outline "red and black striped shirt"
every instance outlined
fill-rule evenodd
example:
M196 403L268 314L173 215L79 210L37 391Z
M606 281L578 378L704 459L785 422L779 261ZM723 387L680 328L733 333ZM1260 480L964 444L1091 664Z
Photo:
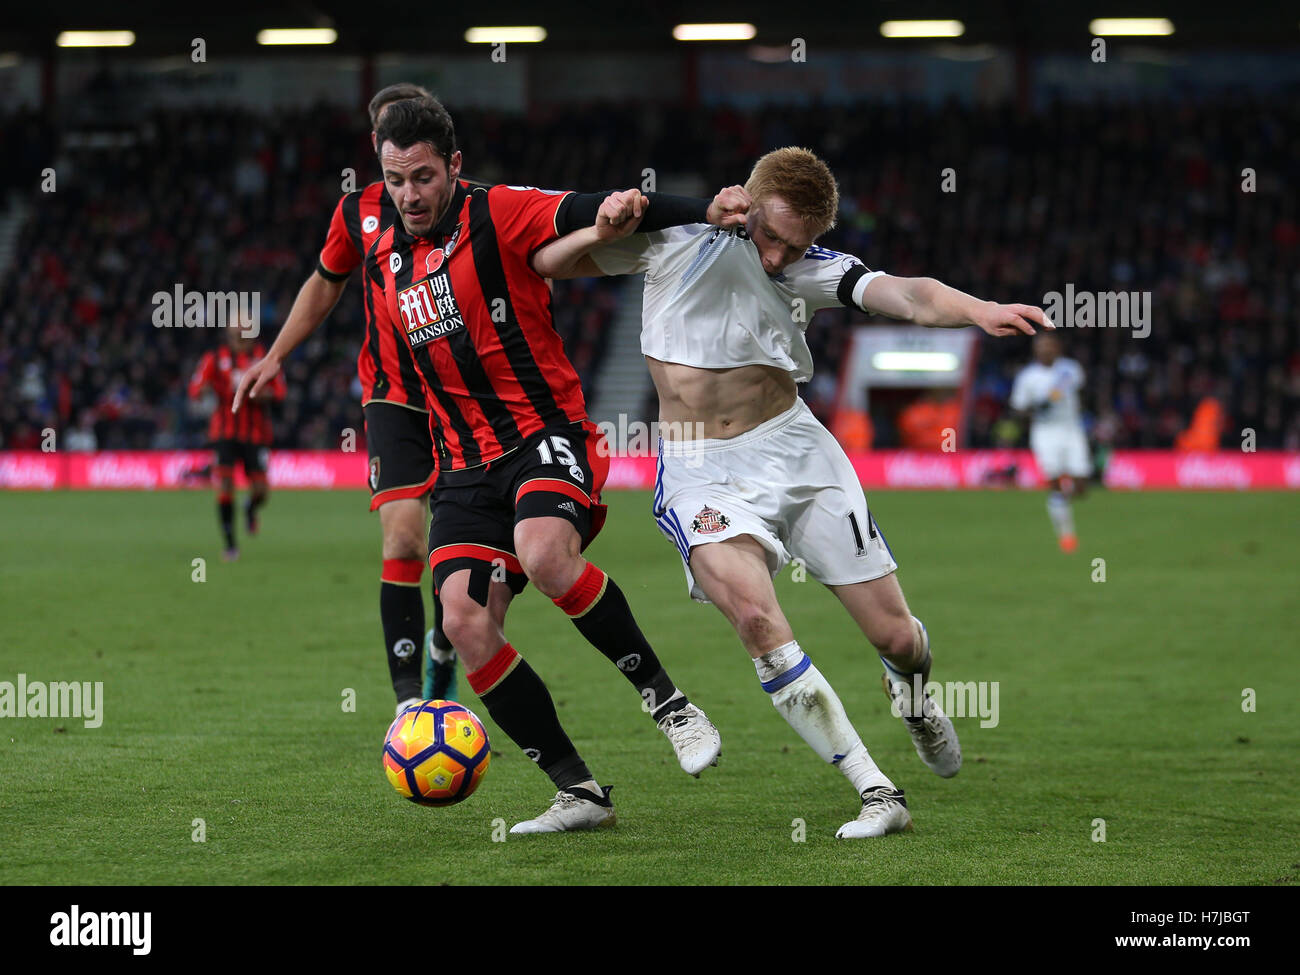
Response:
M395 222L396 211L382 181L378 181L342 197L335 209L325 243L318 260L318 273L330 280L344 280L363 263L364 257L377 238ZM403 338L391 328L378 326L372 313L371 280L363 275L366 336L359 351L357 363L363 406L373 400L395 403L423 411L428 409L422 386L409 349Z
M433 434L439 447L443 469L459 469L484 464L515 448L525 438L549 426L576 424L587 418L578 376L565 355L551 316L549 286L528 264L533 251L557 238L556 212L567 193L508 186L472 187L459 180L446 214L426 237L411 237L399 221L381 235L366 256L365 274L373 283L375 323L403 335L424 385Z
M265 354L260 342L247 351L235 352L225 347L205 353L191 378L188 391L190 398L197 399L206 387L210 387L217 396L217 405L210 418L208 436L210 441L233 440L258 446L271 446L273 438L266 399L283 400L286 394L286 384L282 373L276 374L269 387L270 396L260 395L257 400L246 400L239 413L231 413L234 393L244 372Z

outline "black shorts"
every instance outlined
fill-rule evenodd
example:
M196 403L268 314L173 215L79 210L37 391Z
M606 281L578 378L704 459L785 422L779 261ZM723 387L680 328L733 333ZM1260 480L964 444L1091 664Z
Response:
M517 594L528 582L514 550L513 534L516 523L537 516L565 517L578 530L584 549L598 534L605 521L605 506L598 502L609 468L608 453L595 426L589 422L547 429L531 436L508 454L489 463L469 469L444 471L439 477L430 504L432 519L429 532L429 563L438 589L450 573L463 568L491 569L497 581L506 581Z
M363 407L369 462L368 484L371 492L370 510L374 511L386 502L404 498L421 498L431 490L436 476L437 466L427 413L387 402L373 401Z
M231 439L216 441L214 445L217 471L219 477L223 468L232 472L236 462L242 463L246 477L265 476L269 452L268 447Z

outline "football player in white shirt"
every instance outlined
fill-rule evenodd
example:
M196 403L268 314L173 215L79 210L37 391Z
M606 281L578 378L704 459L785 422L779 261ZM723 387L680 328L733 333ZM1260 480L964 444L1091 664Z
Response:
M813 365L803 332L816 309L842 304L920 324L949 327L977 325L992 335L1030 334L1045 317L1039 308L982 301L927 278L899 278L869 270L855 257L816 246L813 240L833 226L838 207L836 182L824 162L805 149L785 148L760 158L745 187L728 187L715 200L724 208L747 212L746 226L723 232L701 225L639 235L596 250L594 235L581 230L547 246L533 257L538 272L553 278L645 271L642 347L659 395L663 433L654 503L655 519L682 556L691 597L716 604L736 629L775 707L818 755L843 771L863 800L859 816L836 832L839 838L879 836L912 828L903 792L874 764L833 689L800 647L776 599L772 578L793 557L836 595L881 657L886 690L925 764L942 777L956 775L962 760L953 724L921 689L930 676L931 658L927 630L910 612L894 573L897 567L844 450L797 396L797 384L811 379Z
M1071 498L1083 495L1085 482L1092 472L1092 464L1080 415L1079 392L1083 385L1084 373L1078 361L1061 356L1061 342L1056 335L1042 334L1034 342L1034 360L1018 374L1012 388L1010 404L1013 409L1031 414L1030 445L1041 474L1050 486L1047 509L1062 551L1069 553L1078 549L1071 507Z

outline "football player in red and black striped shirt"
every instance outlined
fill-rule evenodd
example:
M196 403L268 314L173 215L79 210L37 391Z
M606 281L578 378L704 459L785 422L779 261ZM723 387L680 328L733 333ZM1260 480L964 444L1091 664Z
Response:
M225 544L224 557L229 562L238 557L233 515L235 462L241 463L251 488L245 510L248 534L255 534L258 526L258 509L267 501L266 458L273 439L267 402L260 402L238 414L232 412L233 397L241 376L263 353L262 347L233 326L228 333L225 347L205 353L191 378L188 390L190 398L196 399L209 387L216 394L217 404L210 418L208 436L216 454L214 468L219 518ZM271 383L269 399L282 400L286 392L283 378L277 376Z
M618 585L580 554L604 522L600 494L608 467L606 446L587 416L580 385L552 323L548 283L529 265L535 250L571 231L595 224L609 239L623 234L617 223L643 217L640 231L691 222L743 223L743 215L724 213L721 204L630 191L615 195L547 192L527 187L470 187L459 176L462 161L450 116L436 103L405 101L392 104L376 130L381 167L401 220L381 235L365 258L376 320L404 336L424 384L441 459L429 539L430 564L444 609L444 626L465 663L468 680L501 728L551 777L559 790L553 807L536 819L516 824L511 832L547 832L612 824L613 806L565 735L544 683L503 636L507 605L529 580L569 615L581 633L625 674L672 743L684 770L696 774L717 758L721 740L708 718L677 689L641 632Z
M370 283L363 276L366 333L357 358L369 461L370 511L378 510L383 538L380 613L390 677L400 711L418 699L455 697L455 654L441 627L441 608L434 593L434 626L426 635L424 603L419 589L425 563L425 499L436 478L436 461L422 384L405 341L393 329L377 325L371 312ZM338 202L315 271L303 285L283 327L266 358L251 369L241 384L235 407L241 406L245 390L254 399L265 383L278 374L283 360L323 322L341 295L347 281L377 237L392 225L396 212L381 180L345 195ZM372 136L381 116L395 100L431 97L425 88L406 83L386 87L373 97L369 106ZM427 654L430 662L421 683L421 658Z

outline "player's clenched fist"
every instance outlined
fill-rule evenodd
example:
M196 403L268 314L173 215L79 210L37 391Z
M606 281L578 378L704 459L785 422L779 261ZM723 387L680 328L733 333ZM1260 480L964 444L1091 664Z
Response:
M648 198L637 189L613 192L603 201L598 210L595 227L599 238L603 240L613 240L631 234L639 224L649 204Z
M746 213L753 202L743 186L734 185L720 190L708 208L707 221L711 224L725 228L746 224Z

